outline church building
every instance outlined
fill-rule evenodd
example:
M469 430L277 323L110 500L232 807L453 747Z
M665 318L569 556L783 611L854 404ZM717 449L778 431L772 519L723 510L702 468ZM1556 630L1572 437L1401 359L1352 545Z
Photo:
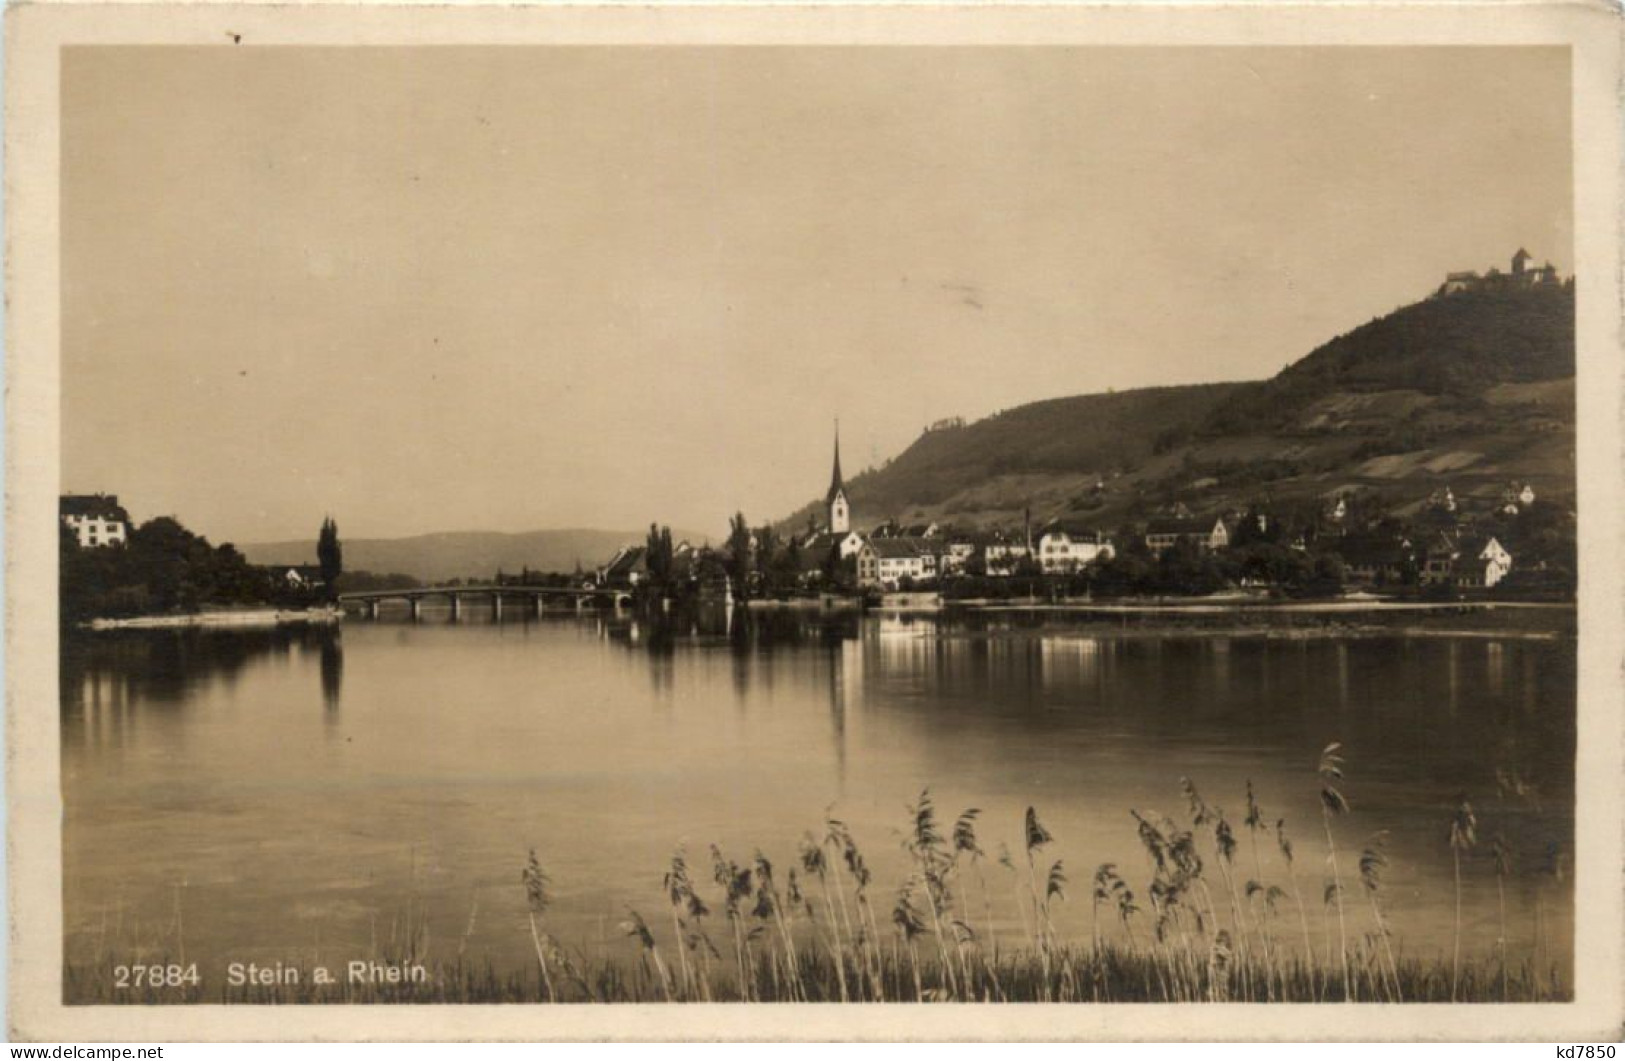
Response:
M850 508L843 481L840 462L838 426L834 446L834 459L831 484L826 496L827 526L830 532L837 534L843 534L850 531Z
M837 427L834 448L834 456L831 482L825 498L826 521L823 528L805 540L802 547L804 557L826 558L833 549L838 549L841 560L855 556L863 544L863 537L852 529L852 513L841 470L839 447L839 436Z

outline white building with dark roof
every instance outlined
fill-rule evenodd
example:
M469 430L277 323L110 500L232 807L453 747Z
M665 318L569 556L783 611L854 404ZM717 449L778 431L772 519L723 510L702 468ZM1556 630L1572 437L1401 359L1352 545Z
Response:
M1074 572L1099 559L1109 559L1116 553L1112 542L1099 530L1081 525L1064 522L1057 522L1046 527L1038 540L1038 557L1044 573L1067 573Z
M117 495L61 495L59 513L63 523L75 533L80 546L87 548L122 544L128 540L129 520L127 512L119 505Z

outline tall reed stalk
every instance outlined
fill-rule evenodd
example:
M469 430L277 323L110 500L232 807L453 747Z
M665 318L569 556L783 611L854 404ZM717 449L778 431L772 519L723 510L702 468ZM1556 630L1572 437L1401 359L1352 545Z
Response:
M541 975L550 1002L557 1000L547 961L540 924L551 901L549 878L543 870L534 849L530 851L528 862L521 875L527 898L529 928Z
M1498 832L1491 840L1491 848L1496 874L1498 909L1498 945L1500 953L1501 969L1502 1001L1507 1001L1509 997L1507 959L1508 938L1506 921L1505 882L1513 869L1512 851L1504 835Z
M1457 1000L1460 980L1460 964L1462 905L1462 887L1461 864L1462 854L1475 846L1477 821L1471 805L1463 794L1451 818L1449 828L1449 844L1451 849L1454 869L1455 897L1454 940L1452 966L1452 984L1451 1001Z
M1305 909L1295 870L1294 847L1286 831L1285 818L1277 818L1275 829L1278 847L1288 868L1289 881L1300 921L1304 948L1304 959L1315 1000L1322 1000L1324 993L1318 975L1318 965L1312 943Z
M1390 940L1391 933L1380 903L1380 894L1382 886L1382 873L1388 863L1383 851L1386 833L1382 832L1374 835L1362 853L1359 864L1360 877L1370 905L1377 935L1388 966L1382 971L1392 993L1392 1001L1403 1002L1403 993Z
M1328 864L1333 878L1327 893L1336 908L1339 932L1339 952L1344 988L1344 1001L1351 1002L1355 1000L1355 985L1350 973L1343 899L1343 890L1336 855L1336 846L1332 825L1333 818L1348 813L1348 803L1334 783L1341 780L1343 758L1338 753L1342 744L1335 742L1326 747L1321 754L1318 771L1321 781L1321 806L1328 853Z

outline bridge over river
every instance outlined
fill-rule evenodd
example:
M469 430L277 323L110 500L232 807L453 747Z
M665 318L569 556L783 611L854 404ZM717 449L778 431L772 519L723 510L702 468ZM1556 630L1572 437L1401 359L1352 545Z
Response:
M579 608L601 603L619 607L630 603L633 595L629 589L610 587L562 587L493 584L489 585L438 586L340 593L338 600L342 606L362 608L369 618L377 618L381 605L395 600L407 604L413 619L419 619L423 602L429 600L443 600L448 603L453 621L461 617L463 602L471 600L490 600L496 619L502 619L505 602L531 609L537 615L541 614L546 604L568 602Z

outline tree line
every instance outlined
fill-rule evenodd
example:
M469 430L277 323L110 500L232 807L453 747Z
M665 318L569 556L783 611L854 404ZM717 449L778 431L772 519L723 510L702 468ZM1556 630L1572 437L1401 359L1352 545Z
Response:
M204 609L245 606L308 607L328 602L339 590L342 573L342 550L335 522L326 519L318 536L319 581L291 582L285 577L286 568L254 566L232 543L213 544L204 536L194 533L173 517L163 516L132 527L124 544L82 547L75 532L63 523L59 536L59 602L61 621L71 625L94 619L197 612Z

